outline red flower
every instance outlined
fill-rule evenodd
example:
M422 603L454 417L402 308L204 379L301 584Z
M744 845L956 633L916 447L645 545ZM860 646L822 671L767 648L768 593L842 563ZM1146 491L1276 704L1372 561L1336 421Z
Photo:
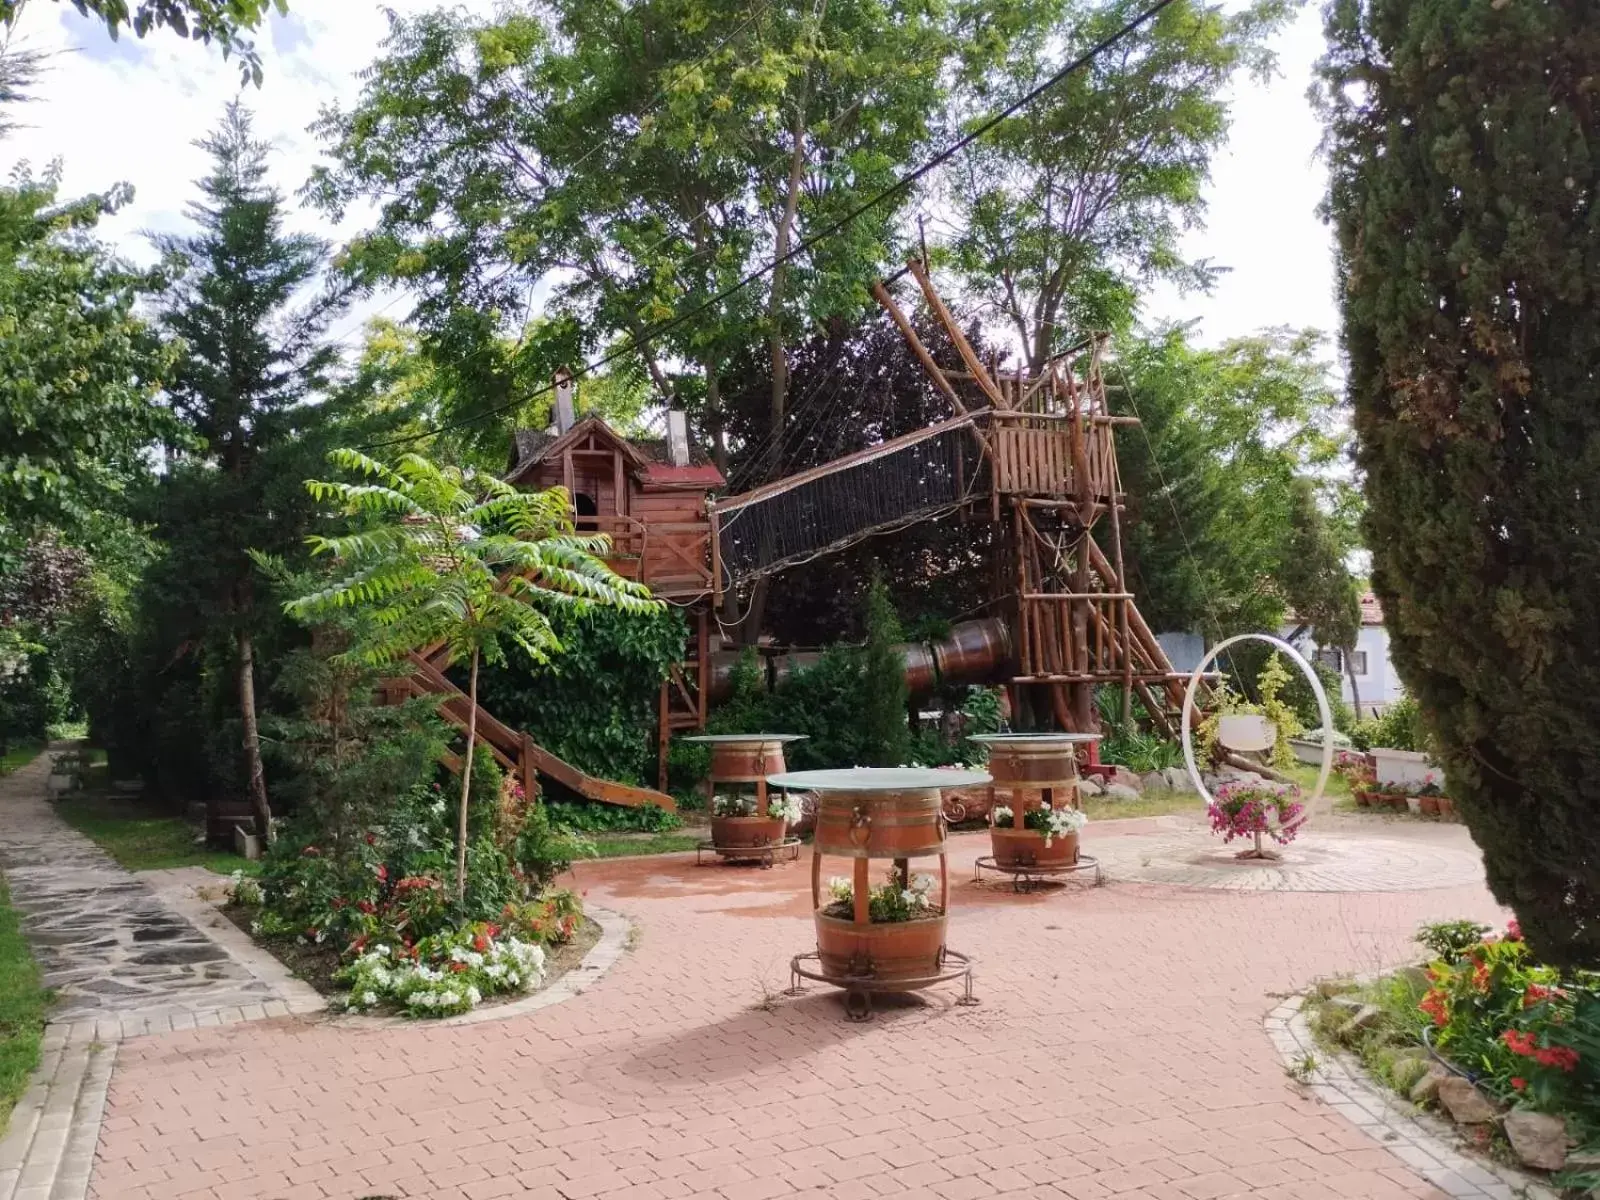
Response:
M1552 993L1551 989L1535 983L1530 983L1526 988L1523 999L1523 1007L1527 1008L1547 999Z
M1519 922L1515 917L1508 922L1505 938L1508 941L1522 941L1523 937Z
M382 864L378 864L376 868L376 876L380 882L387 882L388 874L386 866Z
M376 907L371 901L363 899L357 903L358 910L369 915L376 913Z
M489 948L489 943L487 937L482 934L474 936L473 943L474 949L478 952L483 953L487 952Z
M1501 1034L1501 1039L1512 1052L1525 1057L1534 1057L1538 1050L1535 1039L1532 1034L1512 1029L1508 1029Z
M1487 992L1489 988L1490 977L1488 968L1483 962L1477 962L1474 967L1472 980L1473 986L1478 992Z
M1579 1061L1579 1056L1577 1052L1567 1047L1550 1047L1534 1051L1533 1056L1540 1065L1554 1067L1566 1072L1574 1071Z
M1447 997L1445 993L1437 989L1431 989L1423 997L1418 1006L1420 1010L1431 1017L1435 1025L1441 1027L1447 1024L1449 1019Z
M497 924L490 923L485 925L485 931L489 937L499 936L500 928Z
M307 845L302 852L302 856L313 857L319 857L321 852L318 847L311 845Z
M1512 1077L1510 1081L1511 1085L1516 1091L1520 1092L1526 1089L1527 1085L1527 1081L1521 1077Z
M450 970L455 973L462 973L467 970L467 966L465 963L457 962L452 962L450 965Z
M348 902L344 897L335 897L332 901L332 907L336 910L344 909Z
M365 836L366 844L370 846L375 844L376 838L375 834L369 831Z

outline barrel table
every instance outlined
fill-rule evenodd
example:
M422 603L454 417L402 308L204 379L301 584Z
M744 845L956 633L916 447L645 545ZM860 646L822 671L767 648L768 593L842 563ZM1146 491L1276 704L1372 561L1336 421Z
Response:
M792 992L800 991L805 978L844 989L846 1014L853 1020L870 1020L874 993L915 991L944 981L964 980L962 1004L974 1004L970 958L946 946L949 883L941 789L988 784L990 776L984 772L911 768L859 768L774 774L767 781L773 788L810 790L818 795L811 878L817 950L796 955L791 962ZM938 856L937 904L929 900L924 914L905 919L872 921L870 904L872 860L888 860L903 889L914 890L911 859ZM828 854L852 860L848 902L840 898L824 905L821 862ZM848 906L848 915L828 912L828 908Z
M973 735L969 740L985 746L989 752L988 768L993 780L991 791L991 813L997 802L1011 808L1011 821L1004 825L991 819L992 855L976 859L973 877L981 881L986 870L1010 877L1015 891L1028 891L1047 881L1058 881L1085 872L1096 886L1103 881L1098 860L1080 853L1078 833L1055 836L1047 847L1043 833L1025 827L1027 811L1040 808L1081 808L1078 790L1079 774L1077 754L1080 747L1095 745L1101 739L1099 734L1037 733Z
M784 745L805 738L803 734L744 734L697 735L683 739L688 742L710 746L711 764L707 780L708 804L711 814L712 838L699 844L696 861L704 865L706 853L714 855L713 862L754 861L769 869L777 860L797 861L801 840L788 834L785 816L770 814L767 776L785 771ZM716 816L716 801L721 784L727 789L723 794L738 797L749 796L750 814Z

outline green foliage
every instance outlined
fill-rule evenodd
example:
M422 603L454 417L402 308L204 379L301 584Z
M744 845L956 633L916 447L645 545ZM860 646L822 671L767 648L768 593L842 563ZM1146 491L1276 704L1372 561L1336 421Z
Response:
M126 187L68 202L59 198L60 170L56 166L39 178L19 169L0 188L0 570L30 534L50 524L75 537L94 520L96 509L112 506L131 480L149 471L142 454L153 438L172 429L155 399L156 386L171 362L154 331L135 311L159 286L160 275L131 268L93 238L99 220L118 211L132 195Z
M988 761L988 752L983 746L970 740L971 735L999 732L1003 726L999 688L972 686L945 689L942 699L947 715L954 709L954 720L945 719L938 727L922 726L912 732L909 754L910 763L928 767L959 766L979 766Z
M1120 339L1113 405L1143 422L1116 431L1117 452L1130 510L1123 527L1130 585L1153 628L1198 630L1211 642L1238 632L1278 628L1287 603L1312 603L1322 585L1344 571L1343 558L1354 546L1354 489L1335 472L1343 460L1347 433L1317 333L1277 331L1210 349L1193 347L1183 329L1167 329L1151 336ZM1308 528L1317 559L1306 563Z
M80 15L102 21L114 41L124 27L130 27L137 37L144 38L152 29L165 28L180 36L209 44L215 40L226 57L238 55L242 78L259 86L262 74L258 53L246 33L260 25L272 10L281 15L288 13L287 0L136 0L69 0ZM27 0L0 0L0 24L14 26Z
M905 678L903 658L897 646L903 639L902 628L883 579L880 574L874 578L868 592L865 622L868 639L861 655L862 687L858 712L865 754L859 765L883 767L901 766L907 762L910 745L908 718L908 689Z
M1227 92L1241 67L1262 77L1272 68L1266 41L1294 10L1285 0L1261 0L1232 12L1195 0L1178 0L1119 44L1015 115L965 153L946 190L961 230L952 246L954 261L969 289L1012 325L1033 370L1085 329L1124 329L1131 323L1140 286L1156 278L1203 289L1213 276L1207 264L1184 261L1180 246L1181 231L1200 222L1211 154L1223 144L1228 126ZM1003 6L984 32L992 34L1015 21L1015 35L996 58L1004 68L980 73L966 112L999 108L1125 24L1146 5L1133 0L1091 5L1083 0L1047 0L1020 7Z
M1484 935L1490 933L1490 927L1471 920L1456 920L1428 923L1423 926L1413 940L1429 950L1433 958L1448 963L1454 963L1460 960L1470 948L1482 942Z
M629 807L578 801L546 800L542 807L547 811L552 822L559 828L584 833L633 832L665 832L681 827L682 821L673 813L654 805Z
M1361 721L1355 730L1354 741L1361 749L1385 748L1415 752L1424 752L1430 750L1430 739L1424 723L1420 706L1414 697L1406 695L1388 705L1379 716Z
M1482 850L1494 895L1515 909L1538 955L1559 965L1600 966L1600 753L1591 732L1600 722L1600 649L1585 632L1600 624L1592 531L1600 524L1600 411L1593 403L1593 381L1600 358L1594 193L1600 186L1600 117L1590 92L1600 69L1600 29L1582 0L1530 5L1488 0L1345 0L1328 8L1324 87L1331 173L1328 209L1338 237L1348 383L1369 507L1365 528L1395 665L1427 715L1456 803Z
M679 610L668 608L647 615L597 607L584 613L559 608L549 614L552 630L564 650L541 664L510 663L482 670L479 682L480 702L502 722L529 733L543 748L596 776L637 784L652 780L655 766L659 687L685 650L686 628Z
M1270 757L1273 765L1283 768L1296 761L1289 741L1304 731L1294 710L1283 698L1282 694L1292 677L1280 654L1274 652L1269 657L1256 682L1262 714L1276 727L1276 741Z
M1141 699L1134 697L1130 724L1122 721L1121 690L1113 687L1096 688L1095 697L1103 737L1098 748L1101 761L1126 767L1141 774L1153 771L1183 766L1182 746L1175 741L1161 736L1148 728L1149 718Z

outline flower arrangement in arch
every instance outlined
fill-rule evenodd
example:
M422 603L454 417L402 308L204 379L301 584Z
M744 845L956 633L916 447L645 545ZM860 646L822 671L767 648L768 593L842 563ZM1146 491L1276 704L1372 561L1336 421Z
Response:
M1209 810L1212 831L1223 834L1225 843L1240 837L1268 837L1282 845L1295 839L1304 813L1300 790L1296 785L1241 780L1218 786Z
M1080 810L1068 807L1054 808L1041 806L1024 811L1024 829L1043 833L1045 848L1051 847L1056 838L1077 834L1089 821L1087 814ZM1014 809L1003 805L991 809L991 823L998 827L1010 827L1014 819Z
M923 874L905 876L896 868L892 868L886 882L869 890L869 919L873 924L902 922L937 915L939 910L930 898L938 882L934 876ZM823 911L824 915L849 920L854 914L854 891L852 881L842 876L829 879L828 888L832 901Z

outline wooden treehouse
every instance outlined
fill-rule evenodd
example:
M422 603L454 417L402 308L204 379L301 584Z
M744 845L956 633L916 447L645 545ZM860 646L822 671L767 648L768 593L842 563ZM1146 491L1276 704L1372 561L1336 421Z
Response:
M575 419L571 378L557 377L556 425L548 431L517 430L505 478L523 488L565 488L576 528L611 536L610 566L686 612L691 628L685 651L658 695L659 786L664 789L668 740L674 733L701 728L729 664L713 662L712 611L726 590L872 537L927 520L955 519L986 530L992 575L983 618L958 626L946 644L905 648L908 678L925 690L940 682L990 682L1009 687L1014 711L1025 724L1089 733L1097 724L1094 687L1118 687L1125 715L1137 695L1157 723L1166 726L1181 702L1186 675L1174 671L1125 584L1121 531L1125 501L1115 453L1114 428L1136 421L1109 411L1103 374L1106 337L1092 337L1051 359L1039 373L1000 369L973 349L918 262L906 268L956 352L956 362L938 363L884 283L873 290L951 410L941 422L734 496L714 498L723 476L690 446L683 413L669 412L666 439L625 438L596 416ZM479 728L499 763L528 781L541 773L596 801L674 806L664 792L595 780L479 709ZM467 700L443 673L442 651L413 656L411 676L386 682L393 696L440 695L445 716L464 726Z

